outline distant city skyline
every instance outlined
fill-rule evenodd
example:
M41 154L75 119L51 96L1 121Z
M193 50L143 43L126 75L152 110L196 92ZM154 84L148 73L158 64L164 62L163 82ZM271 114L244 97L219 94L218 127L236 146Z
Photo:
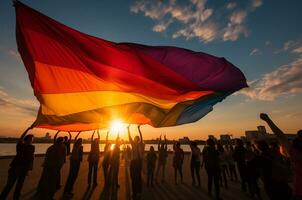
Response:
M215 106L213 111L196 123L176 127L155 129L149 126L142 127L146 139L156 138L161 134L165 134L171 139L176 139L187 136L193 139L206 139L209 135L232 134L235 138L244 135L246 130L254 130L259 125L265 124L259 119L259 113L267 112L286 133L295 133L301 128L302 106L302 38L301 13L302 1L296 0L288 2L279 0L273 1L257 0L237 1L233 0L225 1L213 1L209 0L197 1L160 1L155 4L153 0L135 1L101 1L93 0L88 3L78 0L72 2L53 0L21 0L27 5L75 29L98 37L117 42L134 42L152 45L168 45L182 47L196 51L200 51L226 58L243 71L248 80L250 87L235 94ZM18 136L34 121L39 105L32 91L27 74L17 50L15 38L15 18L14 9L11 1L0 1L0 136ZM39 129L32 132L39 137L49 132L53 135L54 131ZM133 132L138 133L133 125ZM268 132L272 131L266 127Z

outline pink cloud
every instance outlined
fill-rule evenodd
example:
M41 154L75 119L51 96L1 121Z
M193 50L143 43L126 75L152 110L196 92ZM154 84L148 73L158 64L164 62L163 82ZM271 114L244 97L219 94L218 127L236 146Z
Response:
M141 13L145 16L150 18L156 22L152 29L155 32L163 32L167 30L171 24L176 23L180 25L179 29L172 33L172 38L184 37L185 39L197 38L206 43L218 39L234 41L243 36L247 37L249 32L246 24L246 20L249 14L250 13L262 5L262 1L256 0L251 0L249 7L245 10L236 10L232 12L230 11L238 5L234 2L231 2L223 6L224 12L215 12L215 10L207 5L208 0L187 0L186 4L181 4L176 0L163 1L143 0L138 0L130 7L130 11L137 14ZM227 21L223 19L228 19Z
M243 94L251 98L251 99L266 100L270 101L282 96L293 96L302 93L302 57L299 57L290 63L285 65L281 66L274 71L266 74L261 77L261 79L251 82L249 88L244 89L240 91L240 94Z

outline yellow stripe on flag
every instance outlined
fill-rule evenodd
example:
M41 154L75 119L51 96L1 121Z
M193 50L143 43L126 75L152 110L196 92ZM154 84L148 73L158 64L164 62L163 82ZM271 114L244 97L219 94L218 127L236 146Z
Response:
M73 93L51 94L42 94L38 97L42 105L42 114L47 115L56 115L60 116L65 115L72 114L89 110L99 109L100 108L113 106L132 103L137 103L139 102L144 103L148 103L163 109L170 109L179 102L178 101L159 99L148 97L135 93L130 93L114 91L96 91L94 92L81 92Z

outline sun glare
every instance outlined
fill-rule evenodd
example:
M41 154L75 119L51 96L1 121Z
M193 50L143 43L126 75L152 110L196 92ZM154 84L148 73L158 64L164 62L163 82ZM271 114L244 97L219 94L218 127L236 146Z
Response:
M111 144L110 148L111 152L114 148L115 146L115 144Z
M120 120L115 120L111 123L110 130L111 132L116 133L121 133L123 131L124 125L122 121Z

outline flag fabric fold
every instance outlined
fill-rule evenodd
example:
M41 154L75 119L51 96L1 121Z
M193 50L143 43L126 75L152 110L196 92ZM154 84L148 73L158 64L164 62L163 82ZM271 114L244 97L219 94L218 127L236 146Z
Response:
M236 91L247 86L245 77L241 71L225 59L216 57L205 53L191 51L187 49L168 46L150 46L132 43L116 43L82 33L58 22L19 2L16 2L16 34L18 49L29 76L34 93L40 103L40 107L35 125L37 127L68 131L79 131L90 130L107 127L112 120L120 119L126 123L149 124L155 127L166 127L195 122L212 110L214 105Z

